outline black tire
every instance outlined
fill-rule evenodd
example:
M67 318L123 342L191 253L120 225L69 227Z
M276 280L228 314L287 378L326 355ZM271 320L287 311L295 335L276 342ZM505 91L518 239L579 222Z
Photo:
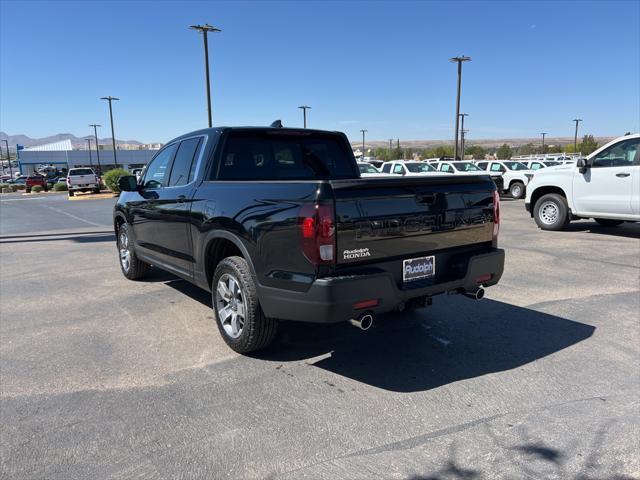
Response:
M564 229L570 222L569 208L565 197L554 193L550 193L542 196L535 204L533 213L537 225L542 229L556 231Z
M266 317L261 309L258 298L254 279L247 262L244 258L237 256L232 256L223 259L216 267L212 283L212 300L214 317L221 335L229 347L237 353L246 353L264 349L272 342L276 335L278 323L276 319ZM232 320L227 324L226 319L235 314L237 319L240 315L238 305L244 309L244 319L242 319L242 327L238 329L236 338L228 330L232 329ZM229 300L228 302L219 290L219 281L228 286L226 282L230 278L239 284L237 294L228 289ZM223 325L218 311L225 303L227 311L232 308L231 301L235 302L231 314L227 316Z
M31 189L29 188L27 188L25 189L26 193L31 193Z
M133 238L131 232L131 228L127 223L123 223L119 228L117 238L118 257L122 273L127 278L131 280L137 280L143 277L147 273L150 268L149 264L139 260L135 252ZM123 251L128 252L128 258L126 262L123 257Z
M68 191L68 195L69 197L73 197L74 196L74 192L72 191Z
M516 182L512 182L509 188L509 192L512 198L516 199L520 199L524 197L525 195L525 187L523 183L518 181L514 181Z
M594 219L600 226L607 227L614 227L620 225L625 222L623 220L607 219L600 219L596 218Z
M93 189L93 193L95 194L99 194L100 193L100 189L98 187L97 189Z

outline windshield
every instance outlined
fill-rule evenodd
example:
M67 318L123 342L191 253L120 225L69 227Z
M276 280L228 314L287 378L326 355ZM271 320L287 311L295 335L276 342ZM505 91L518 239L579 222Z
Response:
M425 163L420 163L414 162L416 163L405 163L405 165L409 172L414 173L420 173L431 172L436 171L436 169L430 165Z
M453 164L456 169L456 170L465 172L474 171L483 171L475 165L470 163L460 162L454 162Z
M379 173L372 165L364 163L359 163L358 166L360 173Z
M504 162L504 165L511 170L528 170L527 166L519 162L509 161L511 162Z
M93 175L94 173L91 169L87 168L83 168L81 169L73 169L69 171L69 176L84 175Z

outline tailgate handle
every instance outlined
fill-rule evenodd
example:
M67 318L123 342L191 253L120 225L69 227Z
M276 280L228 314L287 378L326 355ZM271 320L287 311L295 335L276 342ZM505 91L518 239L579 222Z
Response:
M419 204L433 204L435 201L435 194L418 194L417 196L416 194L416 199Z

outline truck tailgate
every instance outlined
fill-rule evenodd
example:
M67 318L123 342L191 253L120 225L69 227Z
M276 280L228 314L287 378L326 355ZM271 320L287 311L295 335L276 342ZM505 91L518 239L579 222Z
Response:
M342 265L429 255L440 250L477 244L491 244L493 232L493 192L496 187L488 175L473 176L389 178L350 180L336 180L331 182L335 198L337 241L337 264Z

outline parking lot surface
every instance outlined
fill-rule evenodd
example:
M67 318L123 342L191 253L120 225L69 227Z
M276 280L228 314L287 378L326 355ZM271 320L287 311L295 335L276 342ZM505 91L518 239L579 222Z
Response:
M266 352L240 357L225 346L213 321L209 294L157 269L145 281L129 282L120 273L111 225L112 199L69 202L63 194L43 198L8 195L0 199L0 478L22 479L127 478L226 478L571 479L640 479L640 224L605 229L590 221L575 222L565 232L544 232L536 228L520 201L503 201L501 243L508 255L502 283L487 290L487 298L479 303L460 296L438 296L428 310L383 316L367 333L346 325L282 324L277 342Z

